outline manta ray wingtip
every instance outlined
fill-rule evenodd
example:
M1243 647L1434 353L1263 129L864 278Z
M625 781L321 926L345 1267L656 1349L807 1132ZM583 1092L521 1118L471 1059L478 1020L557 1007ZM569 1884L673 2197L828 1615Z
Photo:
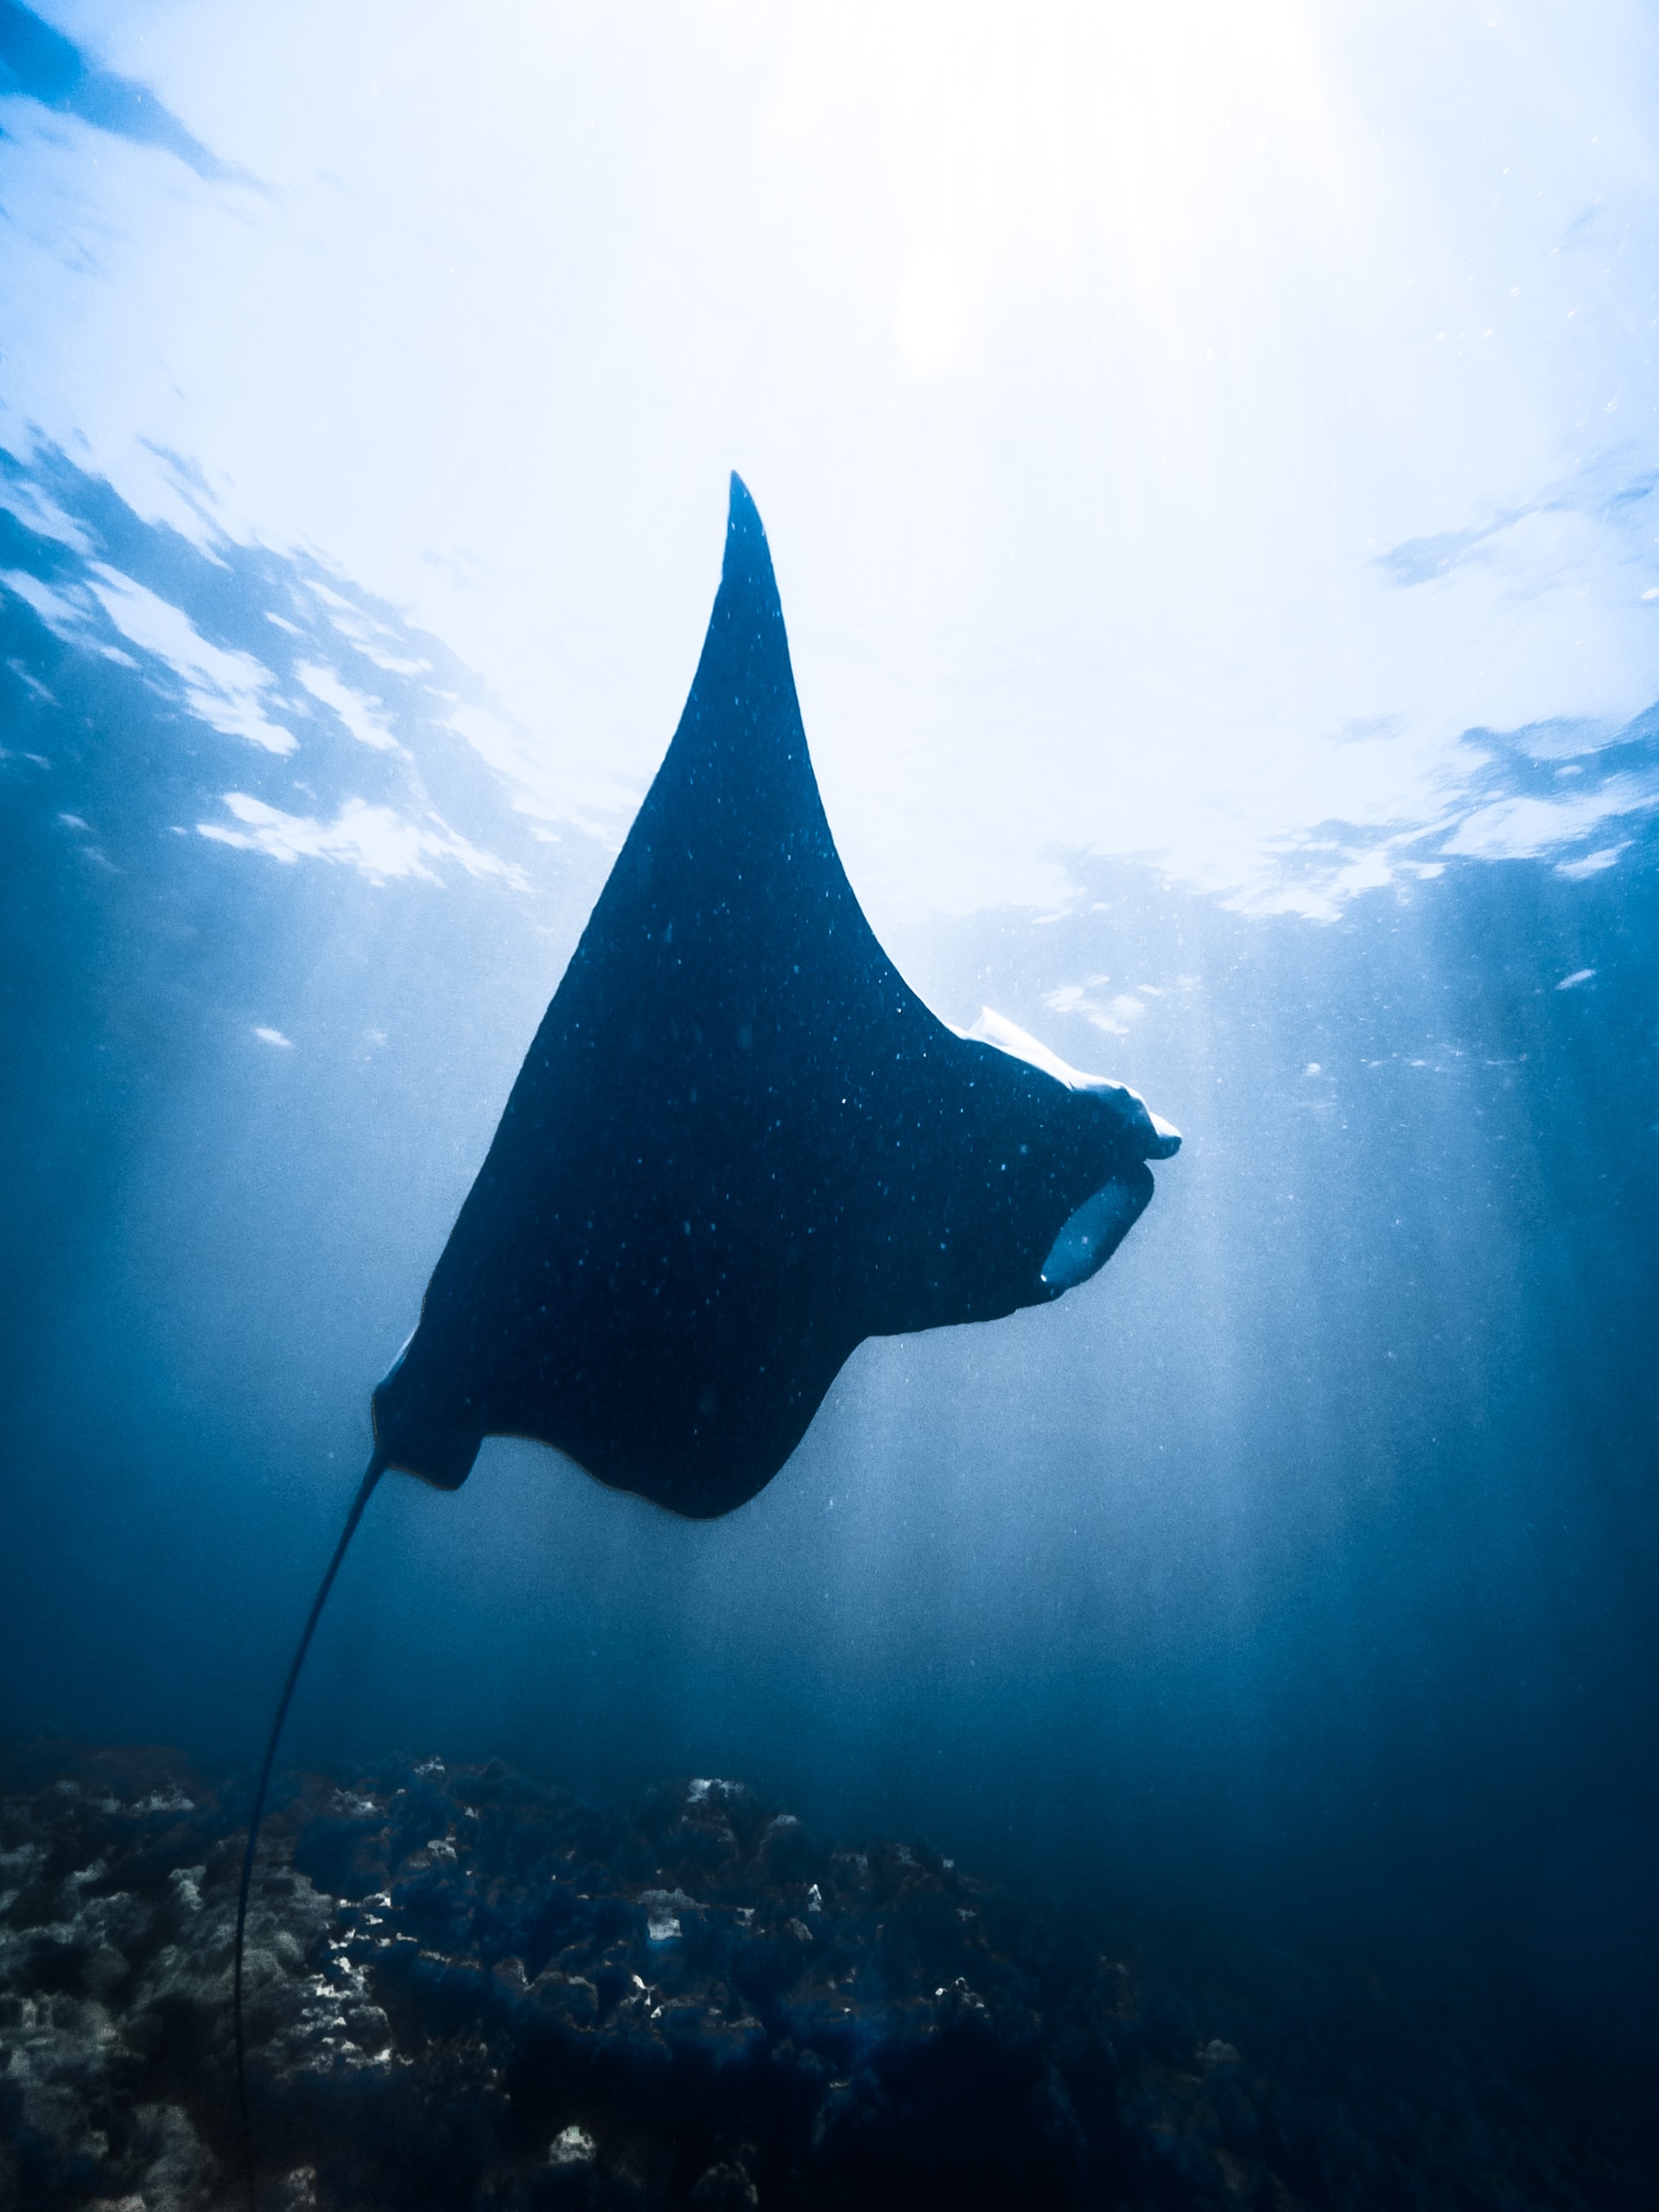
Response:
M727 537L722 571L722 582L765 580L775 590L766 533L752 495L741 477L734 471L731 473Z

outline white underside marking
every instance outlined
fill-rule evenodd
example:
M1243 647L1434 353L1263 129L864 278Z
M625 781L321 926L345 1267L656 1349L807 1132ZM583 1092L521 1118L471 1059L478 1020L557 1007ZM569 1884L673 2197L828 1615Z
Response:
M1125 1184L1114 1182L1106 1185L1072 1212L1057 1236L1041 1269L1041 1281L1049 1288L1063 1291L1081 1284L1096 1273L1137 1215L1138 1198Z

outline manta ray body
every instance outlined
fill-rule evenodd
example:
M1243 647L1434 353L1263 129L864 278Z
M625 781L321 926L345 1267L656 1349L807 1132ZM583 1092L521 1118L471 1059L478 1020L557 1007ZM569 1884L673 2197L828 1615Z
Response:
M296 1650L264 1757L242 1870L233 1979L245 2147L252 2195L241 2012L244 1931L258 1827L282 1726L317 1621L371 1493L389 1467L454 1490L492 1433L540 1439L604 1482L692 1519L722 1516L754 1497L790 1459L844 1361L865 1338L996 1319L1055 1299L1103 1266L1153 1195L1147 1160L1171 1157L1180 1138L1126 1087L1077 1071L996 1014L960 1034L934 1016L898 975L863 916L834 846L808 753L769 550L754 504L734 476L721 583L696 677L677 732L527 1055L486 1157L431 1277L416 1330L372 1398L376 1446Z
M934 1017L889 962L861 912L833 843L808 753L771 558L756 508L734 477L722 577L696 676L676 735L528 1054L487 1156L432 1277L417 1331L372 1400L377 1441L388 1464L450 1489L464 1480L486 1433L511 1433L552 1444L599 1478L694 1518L720 1516L753 1497L792 1453L839 1369L863 1338L995 1319L1056 1297L1080 1275L1048 1260L1068 1219L1094 1205L1089 1273L1103 1262L1152 1196L1146 1159L1168 1157L1179 1142L1126 1088L1017 1054L1029 1041L993 1017L964 1037Z

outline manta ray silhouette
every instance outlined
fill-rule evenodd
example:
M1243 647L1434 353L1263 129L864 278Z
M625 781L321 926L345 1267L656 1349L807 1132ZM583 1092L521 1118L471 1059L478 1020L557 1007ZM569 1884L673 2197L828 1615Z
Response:
M864 1338L995 1319L1057 1298L1103 1265L1153 1195L1147 1160L1173 1156L1180 1139L1125 1087L1080 1074L988 1011L966 1036L936 1019L896 972L866 921L836 854L810 765L766 534L746 487L733 476L722 576L700 662L679 727L523 1065L491 1147L434 1272L416 1332L372 1397L375 1450L296 1649L264 1756L244 1863L234 1973L239 2073L243 1937L257 1829L281 1728L315 1624L370 1494L388 1467L452 1491L467 1478L485 1435L512 1433L552 1445L602 1481L691 1518L717 1517L752 1499L790 1458L843 1363Z

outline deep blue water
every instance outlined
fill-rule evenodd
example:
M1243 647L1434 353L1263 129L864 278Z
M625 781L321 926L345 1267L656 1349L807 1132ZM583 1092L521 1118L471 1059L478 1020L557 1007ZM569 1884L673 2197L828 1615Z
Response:
M1647 717L1623 729L1472 734L1492 804L1576 787L1614 791L1612 812L1538 858L1459 857L1348 899L1335 919L1244 913L1136 865L1103 860L1058 919L1015 909L887 928L889 950L931 1006L964 1026L987 1001L1070 1057L1130 1080L1185 1134L1147 1215L1103 1274L1052 1309L860 1351L783 1475L728 1522L684 1525L527 1446L492 1443L461 1494L384 1484L319 1637L284 1756L350 1763L394 1748L512 1762L603 1798L671 1774L738 1774L832 1831L915 1830L994 1867L1378 1958L1408 1951L1507 1980L1538 2012L1609 2042L1643 2033L1659 1950L1658 1630L1659 835L1650 826L1659 740ZM1 1248L0 1726L254 1758L303 1611L368 1449L367 1392L397 1351L530 1038L605 875L612 848L569 827L546 842L450 724L456 700L489 700L454 655L321 562L173 534L52 448L7 465L0 657ZM259 690L234 663L194 682L120 578L188 614L200 639L264 667L300 739L289 754L233 726ZM364 742L296 671L321 663L380 704L397 747ZM1115 996L1134 1004L1104 1036L1085 1017ZM354 866L326 866L325 836L357 839Z

